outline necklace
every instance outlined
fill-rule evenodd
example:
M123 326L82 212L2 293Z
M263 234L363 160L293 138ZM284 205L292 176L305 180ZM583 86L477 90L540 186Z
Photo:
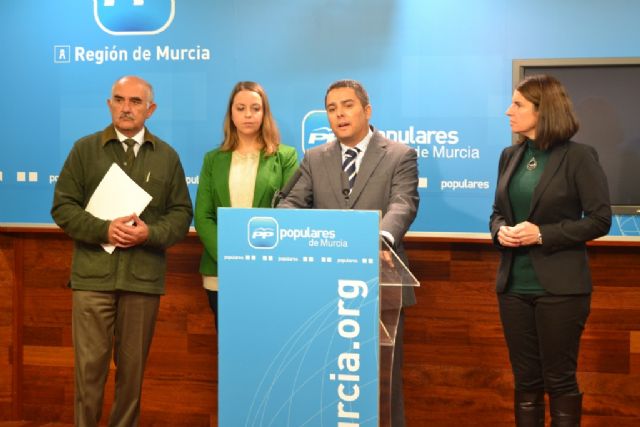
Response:
M528 171L532 171L536 168L538 164L536 158L535 160L535 156L532 155L531 159L528 162L526 166L526 168Z
M536 169L538 165L538 163L535 157L535 152L530 145L527 147L526 154L528 158L530 155L530 158L526 165L526 169L529 171L532 171Z

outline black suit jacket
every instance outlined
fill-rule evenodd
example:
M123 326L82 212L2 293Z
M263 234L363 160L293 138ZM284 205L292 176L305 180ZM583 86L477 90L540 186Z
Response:
M597 152L590 146L569 141L554 146L550 151L549 158L532 198L528 221L539 226L544 244L531 246L529 254L538 279L542 287L552 294L562 295L591 293L592 285L586 250L586 242L609 233L611 222L611 213L607 180L598 160ZM513 250L502 246L498 243L497 234L502 225L515 226L508 190L509 183L523 156L527 145L519 144L507 148L501 153L495 199L489 225L494 243L501 249L501 257L497 275L496 292L505 292L512 266Z

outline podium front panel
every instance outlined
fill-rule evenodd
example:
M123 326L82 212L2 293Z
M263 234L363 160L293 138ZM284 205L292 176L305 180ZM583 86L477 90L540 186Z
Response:
M379 307L378 303L379 247L378 235L379 213L371 211L325 210L249 209L218 209L219 314L219 426L328 426L377 426L379 414Z

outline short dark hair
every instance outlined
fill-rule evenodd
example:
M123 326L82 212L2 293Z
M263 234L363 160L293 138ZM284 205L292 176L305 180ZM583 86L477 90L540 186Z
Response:
M352 88L355 92L362 105L363 108L370 104L368 95L361 83L355 80L348 79L344 79L333 82L328 88L325 94L325 106L326 108L326 103L329 92L335 89L342 88Z
M517 85L516 90L526 99L534 105L538 114L538 120L536 126L535 142L538 147L545 150L556 144L569 140L577 133L579 126L571 101L563 85L554 76L540 74L527 77ZM520 142L527 138L521 137Z

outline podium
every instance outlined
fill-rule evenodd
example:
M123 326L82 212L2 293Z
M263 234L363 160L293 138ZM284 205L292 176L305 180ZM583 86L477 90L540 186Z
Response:
M393 353L404 286L414 286L418 283L401 261L379 238L379 213L374 211L255 209L220 208L218 212L219 317L218 333L219 365L218 405L220 426L339 426L344 427L388 425Z
M419 282L404 263L387 243L381 238L381 247L379 261L380 268L379 283L379 303L380 307L379 324L379 335L380 355L379 370L380 392L379 426L391 426L391 395L393 375L393 362L400 315L402 307L402 296L404 287L420 287Z

